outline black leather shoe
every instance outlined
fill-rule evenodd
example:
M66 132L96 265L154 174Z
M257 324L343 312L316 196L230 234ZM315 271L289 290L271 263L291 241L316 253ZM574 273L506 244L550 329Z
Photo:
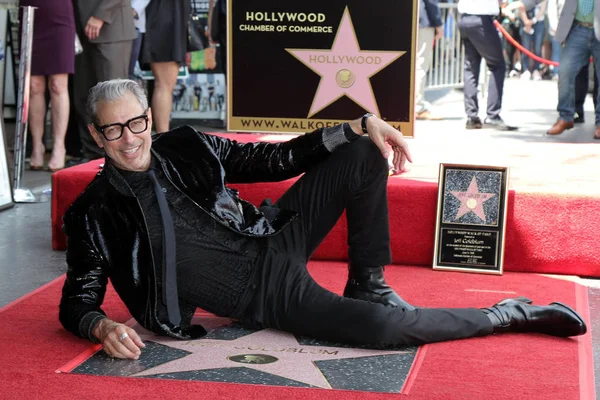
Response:
M482 123L479 117L468 117L467 120L465 128L468 129L481 129L482 127Z
M412 311L416 308L411 305L400 297L385 281L383 274L383 266L371 267L361 267L349 266L349 277L343 295L345 297L369 301L391 306L404 308L408 311Z
M554 336L563 337L577 336L585 334L588 331L584 320L577 312L565 304L554 302L547 306L533 306L519 299L506 299L493 306L481 310L487 315L494 327L494 333L515 332L531 332L542 333Z
M518 128L514 126L511 126L507 124L500 118L486 118L484 122L484 126L487 128L492 128L497 130L508 131L517 130Z

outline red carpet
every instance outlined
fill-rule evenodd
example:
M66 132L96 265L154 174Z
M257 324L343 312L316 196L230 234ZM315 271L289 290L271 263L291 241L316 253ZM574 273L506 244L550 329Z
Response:
M531 272L600 277L600 228L600 175L600 158L597 154L598 146L589 145L522 143L517 147L502 148L502 143L493 149L483 148L477 143L462 143L451 149L447 144L428 143L413 141L411 147L415 161L408 173L390 178L388 187L394 264L432 266L437 200L437 177L440 162L457 162L488 165L507 165L511 167L504 270L509 271ZM62 230L62 214L99 171L98 165L101 160L53 173L52 214L52 247L57 250L65 249L65 240ZM346 221L341 221L314 255L317 260L346 260ZM295 180L282 182L247 185L235 185L243 198L258 204L266 197L277 199ZM223 134L242 142L262 140L268 141L285 140L290 136L242 134Z
M202 398L262 399L266 398L345 399L377 399L398 398L402 395L387 395L320 389L309 389L132 378L114 378L57 373L53 372L89 347L89 342L74 337L62 329L57 319L57 306L63 279L59 278L36 292L0 310L0 334L3 340L0 362L1 399L122 399L144 399L158 397L165 399ZM520 399L569 400L594 398L593 373L591 362L591 337L589 333L577 339L561 339L539 335L523 335L511 334L428 345L422 363L411 375L407 398L422 400L453 399ZM567 279L530 274L506 273L503 277L435 271L425 268L399 267L387 270L388 280L411 302L424 306L485 307L506 296L529 295L536 303L543 304L556 300L575 306L589 323L586 289ZM329 289L338 292L343 289L345 268L343 263L313 262L309 270L318 282ZM113 291L107 294L104 308L110 317L123 322L130 317Z

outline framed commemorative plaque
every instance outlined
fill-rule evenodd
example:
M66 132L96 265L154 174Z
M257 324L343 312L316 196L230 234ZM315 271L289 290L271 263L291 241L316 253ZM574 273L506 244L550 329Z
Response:
M438 269L495 274L502 274L503 270L505 234L509 171L508 167L444 164L440 165L433 269Z
M307 132L357 118L368 112L375 114L402 131L405 136L413 136L414 77L418 0L380 0L376 4L363 0L306 0L293 2L276 0L263 0L259 2L232 0L227 2L227 25L228 89L227 124L228 130L250 132Z

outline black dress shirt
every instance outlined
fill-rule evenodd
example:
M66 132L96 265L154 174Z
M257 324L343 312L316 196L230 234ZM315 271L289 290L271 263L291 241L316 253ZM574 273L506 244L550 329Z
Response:
M167 199L175 228L177 263L177 285L179 300L217 315L235 317L244 310L236 310L242 298L256 280L263 239L254 238L241 235L220 224L171 183L163 171L158 161L153 158L151 165ZM121 171L140 203L145 218L152 249L157 288L157 293L162 293L162 224L158 202L154 193L153 184L147 172ZM163 304L159 309L159 320L166 321L166 310Z

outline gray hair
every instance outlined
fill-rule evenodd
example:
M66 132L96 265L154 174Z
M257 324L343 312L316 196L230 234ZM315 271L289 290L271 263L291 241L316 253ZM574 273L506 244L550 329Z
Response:
M133 94L137 99L143 110L148 109L148 102L147 97L144 91L137 82L127 79L115 79L97 83L90 91L87 99L86 108L87 115L90 123L97 123L97 105L101 102L113 102L118 100L128 93Z

